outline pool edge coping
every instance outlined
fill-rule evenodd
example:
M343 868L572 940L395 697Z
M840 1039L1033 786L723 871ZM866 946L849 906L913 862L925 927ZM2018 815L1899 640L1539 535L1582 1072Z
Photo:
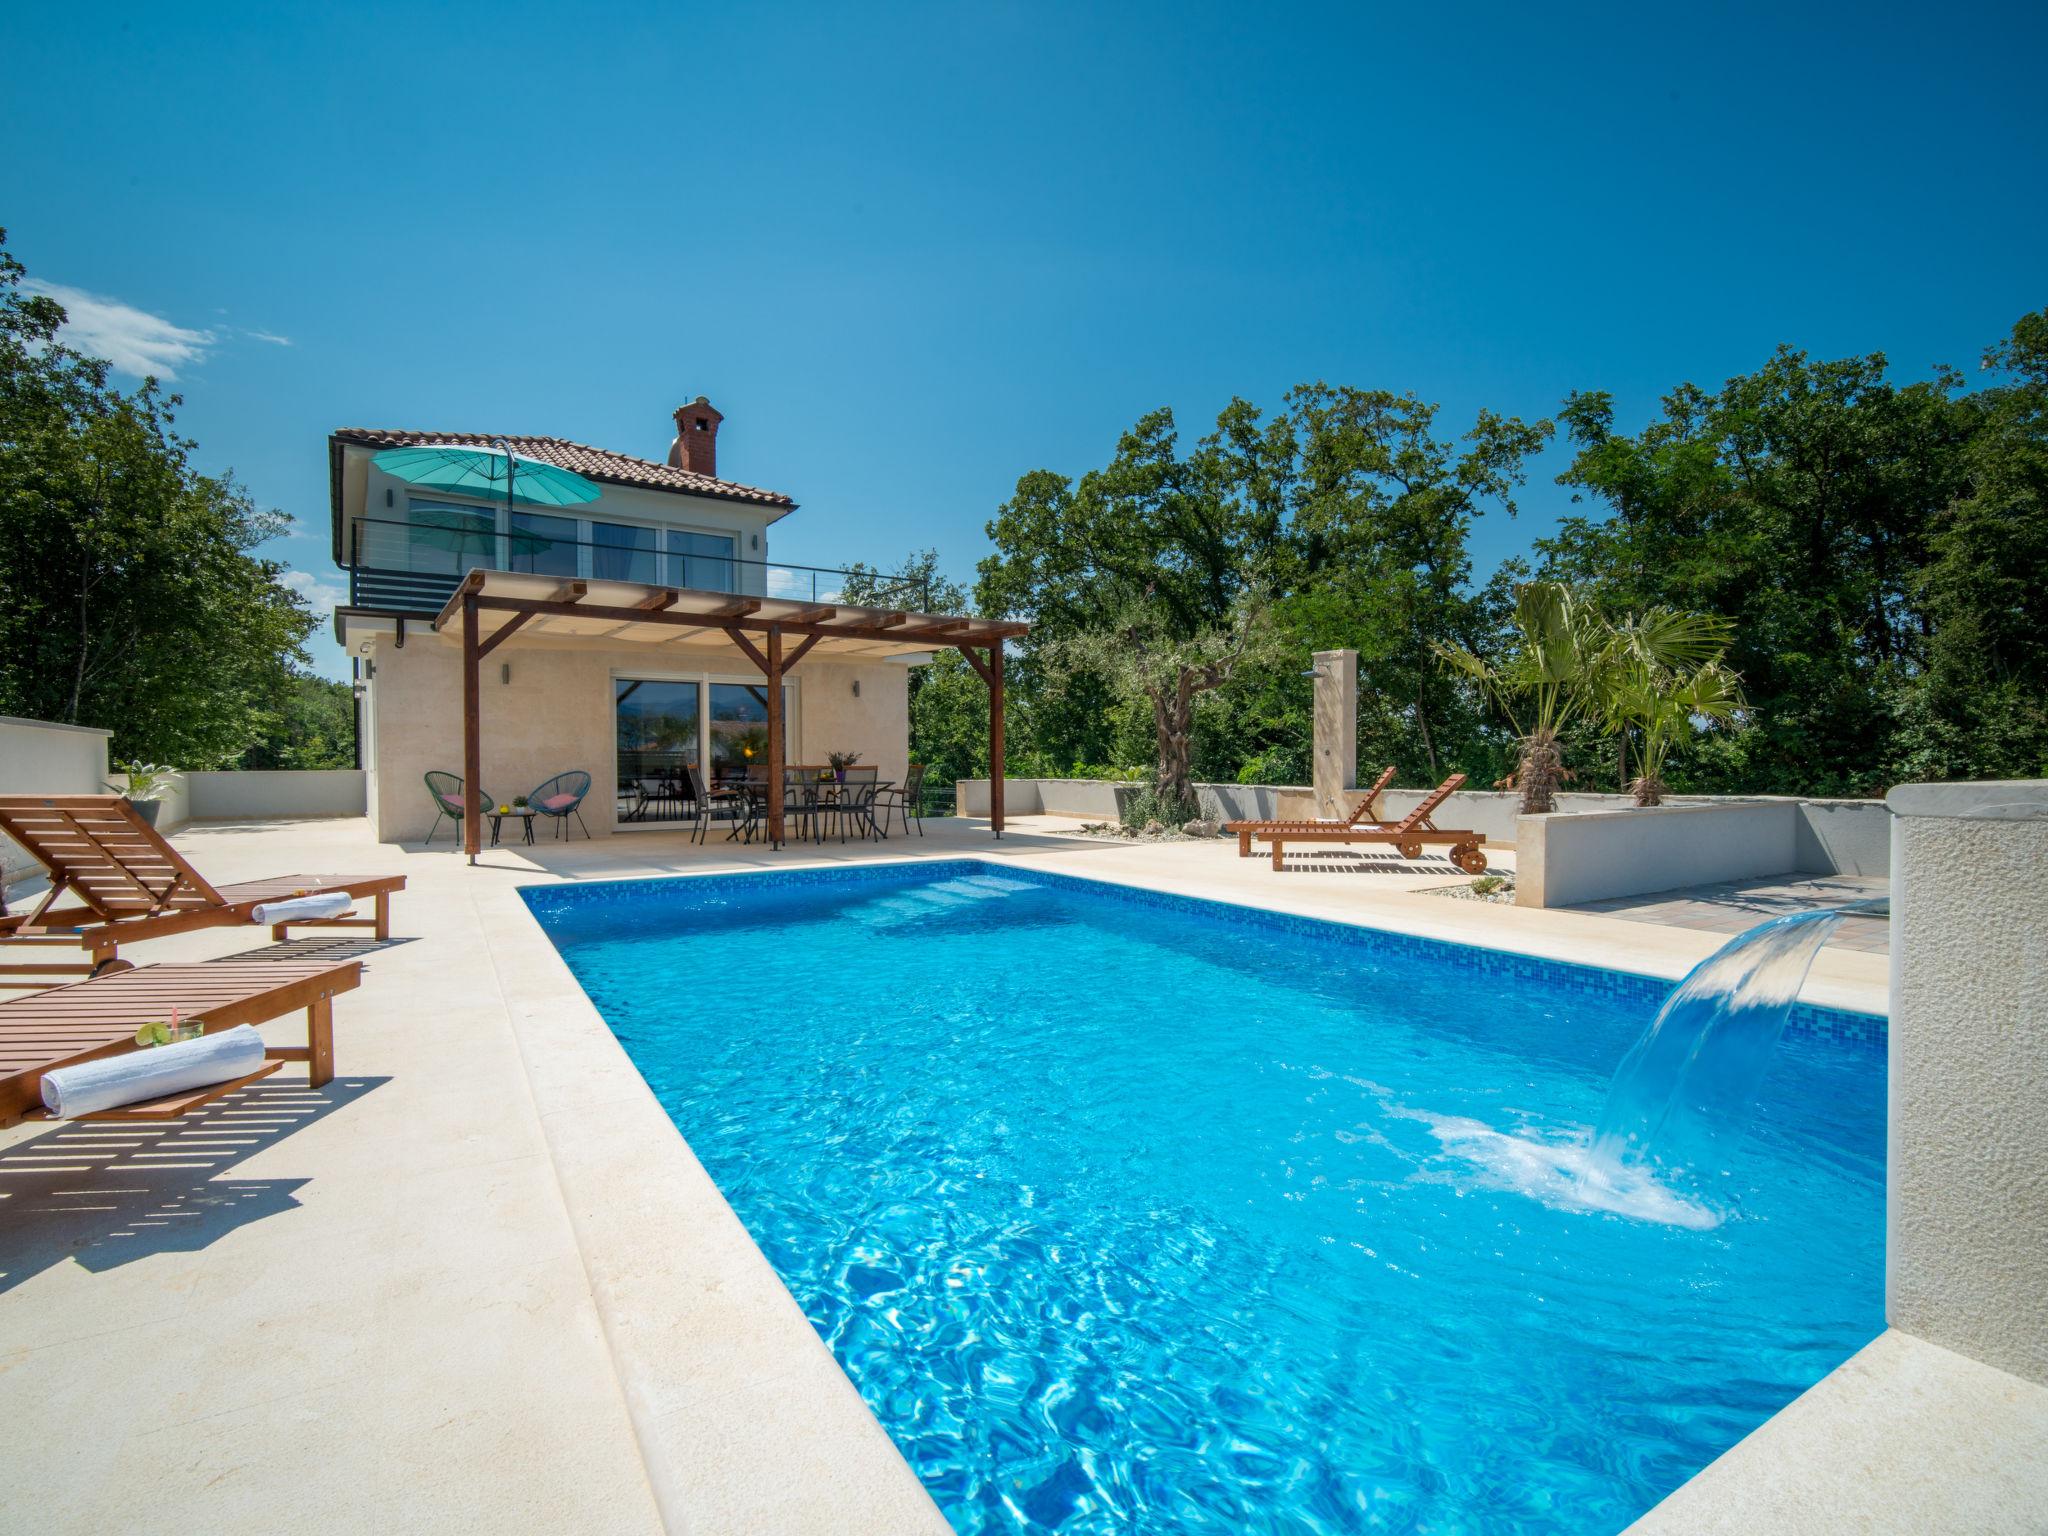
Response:
M478 892L479 916L546 1145L660 1518L674 1536L813 1529L884 1536L953 1536L937 1505L800 1308L580 985L520 892L529 887L586 883L557 876Z

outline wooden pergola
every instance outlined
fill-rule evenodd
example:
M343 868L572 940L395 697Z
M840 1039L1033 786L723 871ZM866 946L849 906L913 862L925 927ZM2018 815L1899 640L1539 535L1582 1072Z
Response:
M619 581L580 580L478 569L467 574L433 623L437 632L458 624L462 646L463 712L464 847L473 864L482 842L480 664L515 634L604 642L651 651L678 643L724 645L764 675L767 713L767 837L777 847L784 841L785 730L782 682L791 671L813 653L849 660L872 660L955 647L988 684L992 831L1000 838L1004 827L1004 643L1029 631L1024 623L739 595Z

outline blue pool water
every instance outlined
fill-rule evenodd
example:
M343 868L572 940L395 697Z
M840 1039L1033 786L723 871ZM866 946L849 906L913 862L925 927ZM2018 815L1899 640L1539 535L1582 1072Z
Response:
M1800 1009L1778 1051L1747 1139L1704 1184L1589 1193L1570 1176L1614 1068L1667 989L1662 983L964 862L528 889L528 902L697 1154L958 1531L1059 1533L1616 1532L1880 1331L1884 1063L1876 1020Z

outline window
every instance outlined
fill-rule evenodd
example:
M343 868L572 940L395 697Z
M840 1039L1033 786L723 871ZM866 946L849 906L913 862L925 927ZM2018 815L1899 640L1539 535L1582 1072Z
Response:
M730 536L672 530L669 535L668 584L705 591L728 592L737 590L735 563L736 539Z
M494 568L498 565L495 511L414 500L409 502L405 570L418 573L461 574L475 567Z
M722 783L744 779L747 766L757 764L765 767L767 760L767 692L765 684L737 684L715 683L710 685L709 753L714 781ZM785 684L783 698L786 762L788 758L788 743L794 739L790 714L791 690Z
M573 577L578 574L578 522L574 519L514 510L510 516L509 569L514 572Z
M656 529L648 527L612 524L592 521L591 525L592 557L592 577L596 579L637 582L653 584L659 581Z

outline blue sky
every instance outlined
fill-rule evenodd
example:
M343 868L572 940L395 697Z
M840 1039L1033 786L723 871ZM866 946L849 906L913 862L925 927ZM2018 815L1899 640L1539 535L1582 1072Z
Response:
M277 546L310 591L329 590L324 435L341 424L549 433L660 458L675 404L703 392L722 409L721 471L794 494L803 508L777 530L776 557L828 566L933 545L962 578L987 548L983 525L1023 471L1098 466L1137 414L1167 404L1195 436L1233 393L1267 405L1305 378L1417 391L1462 423L1480 406L1541 417L1573 387L1608 388L1632 425L1677 381L1720 382L1787 341L1827 356L1884 349L1903 373L1974 358L2048 294L2048 95L2038 88L2048 8L1135 5L544 7L42 7L11 27L0 218L32 276L116 305L93 315L109 345L173 370L206 468L228 468L306 529ZM1548 529L1569 500L1539 464L1518 520L1485 519L1474 540L1483 570ZM345 666L323 630L314 660L336 676Z

